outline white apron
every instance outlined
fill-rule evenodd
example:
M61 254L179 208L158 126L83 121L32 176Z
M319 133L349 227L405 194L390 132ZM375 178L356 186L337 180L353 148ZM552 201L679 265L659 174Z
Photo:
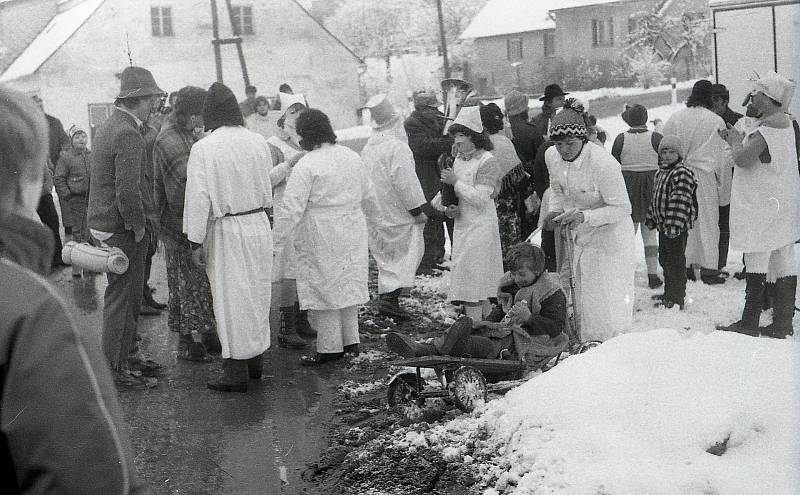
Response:
M273 217L277 217L279 213L283 210L283 196L291 170L285 162L302 152L276 136L272 136L266 141L283 152L284 162L275 166L271 171L270 176L273 187ZM274 253L272 273L272 281L277 282L284 279L296 279L295 270L293 261L296 257L294 246L294 238L286 243L283 249Z
M759 163L751 167L737 167L733 176L731 199L731 248L747 253L772 251L793 243L800 238L800 175L798 174L796 150L794 144L794 133L791 125L785 128L766 127L762 125L748 133L745 143L756 130L763 136L767 144L771 159L769 163Z
M496 296L498 282L503 275L502 254L496 210L492 196L495 187L483 185L475 186L475 180L482 166L495 168L493 185L498 183L499 169L491 153L485 151L478 153L468 161L457 157L452 167L459 181L456 185L456 193L459 199L458 215L455 219L452 252L451 284L448 297L449 301L478 302Z
M618 162L603 147L587 142L578 158L571 162L562 160L556 148L552 147L545 152L545 158L551 177L549 209L553 213L577 209L583 212L586 220L570 231L573 245L572 264L576 298L574 305L582 341L593 340L604 341L628 330L632 322L634 295L634 230L630 215L631 209L626 187ZM570 289L567 285L563 290L568 294Z
M239 216L224 216L271 206L271 187L269 174L272 167L272 160L266 140L261 136L238 126L220 128L193 145L187 164L187 178L184 210L183 229L190 241L203 244L206 251L206 269L211 287L214 310L223 358L248 359L263 353L270 345L269 315L271 291L272 235L267 214L262 212Z
M376 196L380 198L382 212L378 226L379 231L370 236L370 251L378 266L378 294L384 294L406 287L413 287L415 275L424 253L423 224L417 224L409 211L425 204L425 197L415 171L413 155L408 145L396 137L397 127L380 131L374 131L362 151L362 159L369 172L375 191ZM380 242L374 242L377 237L381 237Z
M720 204L718 174L689 166L695 176L697 186L696 195L698 203L698 218L694 221L692 229L688 233L685 253L687 268L696 265L713 270L717 270L719 253L718 249L719 235L719 208Z

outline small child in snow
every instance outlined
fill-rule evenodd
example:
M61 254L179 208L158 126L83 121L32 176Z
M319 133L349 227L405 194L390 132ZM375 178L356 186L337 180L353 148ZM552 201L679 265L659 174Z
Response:
M685 290L687 278L685 253L688 231L692 228L693 222L697 217L698 207L696 192L697 187L694 173L683 164L681 155L682 143L676 135L663 136L659 146L659 169L655 175L652 201L646 215L646 226L651 229L656 229L659 234L659 260L664 272L664 294L652 297L661 301L655 305L671 308L677 304L682 311L684 307Z
M504 302L507 312L497 309L491 313L494 321L482 321L477 324L478 328L473 332L473 321L467 317L462 317L432 344L419 344L409 337L396 333L387 334L387 344L392 351L406 357L414 357L434 354L522 360L532 369L539 368L567 346L568 338L564 331L566 323L566 297L560 287L557 275L544 271L545 255L541 248L527 243L519 243L510 248L505 262L512 269L503 275L499 283L498 298Z

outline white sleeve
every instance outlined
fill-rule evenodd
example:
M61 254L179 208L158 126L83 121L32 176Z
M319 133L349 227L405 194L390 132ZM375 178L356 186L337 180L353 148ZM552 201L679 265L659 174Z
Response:
M283 197L284 208L277 212L273 234L273 238L275 246L282 245L285 240L291 238L298 224L302 218L306 210L311 191L312 180L310 167L306 167L300 166L302 162L298 162L293 171L288 181Z
M202 244L205 240L209 220L211 216L211 201L208 189L205 167L206 163L204 158L203 147L195 145L191 151L187 163L187 178L185 190L183 224L183 231L191 242Z
M593 164L593 179L603 201L603 206L589 210L582 210L586 221L592 226L596 227L617 222L631 215L631 206L627 190L621 171L617 162L608 152L604 152L597 159L597 163Z

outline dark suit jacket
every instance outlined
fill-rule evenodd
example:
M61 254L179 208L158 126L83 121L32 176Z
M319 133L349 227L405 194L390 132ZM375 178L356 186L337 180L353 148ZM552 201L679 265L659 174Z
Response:
M442 113L434 109L421 111L416 109L405 121L404 126L408 139L408 144L414 156L416 172L425 195L426 201L430 201L440 189L440 176L437 165L437 159L441 154L450 152L453 144L453 138L443 135L443 129L444 121L442 117Z
M112 114L97 130L94 140L88 210L88 226L99 231L121 233L127 230L137 231L145 228L145 204L143 200L142 188L145 183L146 145L134 119L129 115L116 109Z
M536 129L527 119L527 114L524 113L508 117L513 135L512 143L526 170L530 174L531 172L530 167L536 155Z

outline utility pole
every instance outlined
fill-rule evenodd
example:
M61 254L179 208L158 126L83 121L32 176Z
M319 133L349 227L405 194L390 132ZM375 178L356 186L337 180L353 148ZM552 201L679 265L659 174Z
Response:
M446 79L451 78L451 72L449 64L446 39L445 34L444 22L442 6L442 0L436 0L437 9L439 26L440 40L443 59L444 77Z
M212 27L213 37L212 44L214 48L217 81L223 83L223 73L221 55L221 45L226 44L235 44L237 48L238 56L242 72L245 88L250 84L249 77L244 56L241 36L234 32L234 36L230 38L221 39L219 35L219 20L216 0L210 0L212 12ZM230 0L226 0L226 5L232 28L236 30L231 2Z
M221 46L219 42L219 23L216 0L210 0L211 5L213 41L212 42L214 50L216 69L216 78L217 82L223 83L223 77L221 55Z

